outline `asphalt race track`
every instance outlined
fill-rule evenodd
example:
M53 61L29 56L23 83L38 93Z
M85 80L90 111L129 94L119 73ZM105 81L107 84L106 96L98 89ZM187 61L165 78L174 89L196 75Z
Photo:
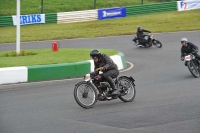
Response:
M74 47L85 48L102 48L115 49L124 53L127 61L134 64L134 68L128 71L119 74L131 76L136 80L136 89L137 93L134 101L130 103L125 103L119 100L98 102L94 108L90 109L82 109L75 101L73 95L74 84L82 80L80 79L29 83L6 85L0 85L0 133L200 133L200 78L194 78L189 71L187 67L184 66L184 62L180 61L180 49L181 45L180 40L183 36L195 44L200 48L200 31L184 32L156 34L155 37L159 39L164 46L160 49L154 47L146 49L134 46L132 40L133 36L103 37L88 39L72 39L59 41L62 48L66 47L70 48ZM37 42L21 43L21 49L44 48L51 47L51 41ZM15 44L0 44L0 50L15 50Z

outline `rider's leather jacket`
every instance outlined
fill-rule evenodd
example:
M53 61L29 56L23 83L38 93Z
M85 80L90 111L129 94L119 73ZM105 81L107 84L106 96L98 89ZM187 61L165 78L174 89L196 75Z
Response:
M186 41L187 45L186 47L182 46L181 51L181 57L182 57L186 54L187 54L191 53L195 51L198 52L198 47L192 43L191 42L187 42Z
M142 31L137 30L137 34L136 32L137 36L137 38L144 38L144 36L145 36L143 32L147 32L151 33L151 31L143 29L142 30Z
M99 59L99 61L98 62L94 62L95 69L94 70L98 69L96 68L104 67L105 68L104 72L114 69L117 69L118 71L118 67L117 66L109 56L105 54L100 54Z

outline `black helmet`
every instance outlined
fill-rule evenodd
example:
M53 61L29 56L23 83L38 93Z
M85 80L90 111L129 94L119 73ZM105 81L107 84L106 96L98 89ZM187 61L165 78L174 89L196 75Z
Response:
M90 57L94 58L95 57L99 57L100 53L100 51L96 49L92 50L90 53Z
M142 29L142 27L140 26L138 26L138 31L141 31Z

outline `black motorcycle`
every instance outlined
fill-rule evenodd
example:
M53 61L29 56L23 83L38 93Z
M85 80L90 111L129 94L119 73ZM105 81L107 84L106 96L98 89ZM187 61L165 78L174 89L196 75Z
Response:
M150 33L148 34L143 38L137 38L137 36L135 36L133 40L135 43L134 45L141 47L143 47L147 48L153 46L151 45L155 45L157 48L161 48L162 46L162 44L159 40L155 39L153 34Z
M199 60L195 58L195 56L191 53L192 54L188 54L184 56L185 57L181 59L182 61L185 60L185 66L187 66L192 75L196 78L199 78L200 74L200 65Z
M111 87L110 87L109 83L103 80L97 80L90 74L86 74L86 76L84 76L84 81L82 81L76 84L74 90L74 97L77 103L82 107L88 109L94 107L94 106L98 100L101 101L108 101L113 100L118 98L125 102L130 102L134 100L136 94L135 85L134 81L135 81L132 77L122 76L118 76L118 77L113 79L114 82L116 86L119 90L119 94L115 95L111 95L112 91Z

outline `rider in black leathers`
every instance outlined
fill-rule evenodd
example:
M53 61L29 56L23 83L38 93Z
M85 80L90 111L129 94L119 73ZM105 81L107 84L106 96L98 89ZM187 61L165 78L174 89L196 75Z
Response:
M137 29L137 33L135 34L137 34L137 38L140 40L145 41L143 42L148 42L149 37L149 36L144 34L143 32L147 32L151 33L151 31L143 29L140 25ZM146 40L145 37L146 35L148 38Z
M90 52L90 56L94 61L94 67L95 65L94 72L97 68L101 68L99 69L104 73L102 74L97 74L99 73L95 74L101 77L96 77L100 79L102 78L106 80L110 85L112 89L112 93L110 94L115 95L119 93L119 92L115 85L114 81L113 83L113 78L116 78L119 74L118 66L117 66L109 56L105 54L101 54L99 50L95 49ZM93 72L92 74L94 74Z
M187 54L192 53L200 62L200 55L196 54L198 53L198 47L192 43L190 42L188 42L187 38L182 38L181 41L182 46L181 49L181 59L184 60L184 56Z

